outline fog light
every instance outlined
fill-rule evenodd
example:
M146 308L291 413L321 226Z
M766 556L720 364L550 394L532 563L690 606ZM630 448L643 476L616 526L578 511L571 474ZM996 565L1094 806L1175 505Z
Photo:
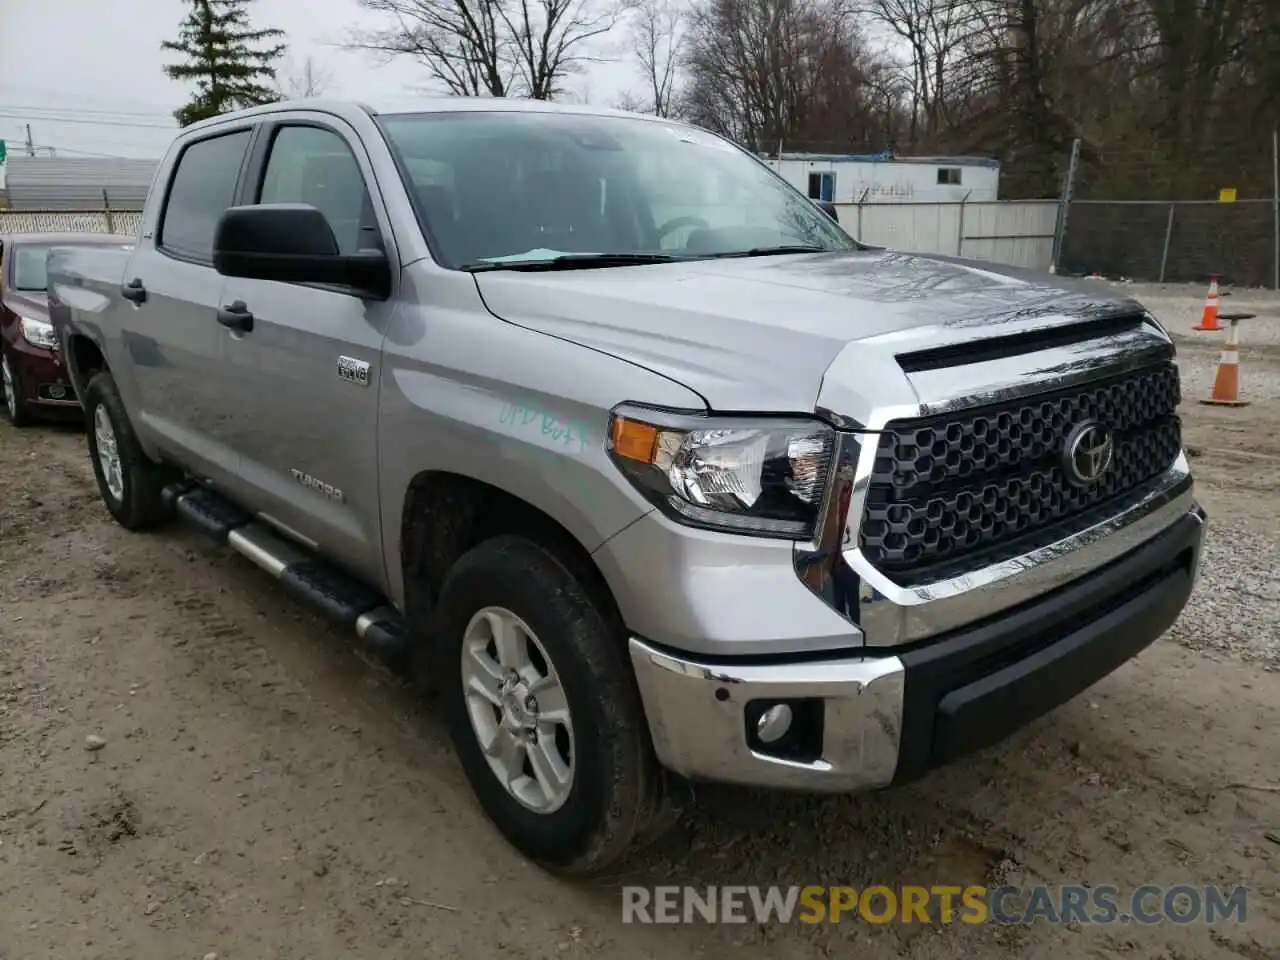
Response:
M777 704L763 711L756 723L756 733L762 743L775 743L787 734L792 722L793 716L791 707L786 704Z
M66 394L65 388L61 385L54 384L49 389L49 396L53 399L63 399Z

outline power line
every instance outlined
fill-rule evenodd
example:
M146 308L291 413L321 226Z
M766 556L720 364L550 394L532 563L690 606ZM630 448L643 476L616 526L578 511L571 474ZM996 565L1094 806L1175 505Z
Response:
M103 103L104 99L85 95L83 91L68 91L51 88L35 87L10 83L0 83L0 91L15 91L19 94L32 95L39 97L51 96L73 100L77 102ZM153 115L168 116L168 108L158 103L128 98L113 97L111 101L128 104L132 107L145 107Z
M51 106L37 106L13 104L6 104L4 109L26 112L44 113L51 112L81 116L135 117L151 119L172 118L172 113L157 111L137 111Z
M65 153L94 158L127 159L136 159L149 160L152 158L133 158L120 155L62 147L56 147L52 145L42 144L35 144L36 149L44 149L56 151L59 153Z
M37 143L31 146L37 150L47 150L96 158L125 159L151 159L149 158L135 158L114 154ZM26 148L26 141L14 141L6 139L5 143Z
M119 147L135 148L142 147L160 149L171 141L178 131L176 127L163 137L149 132L143 133L122 129L120 137L111 136L109 132L75 130L73 135L70 131L50 132L50 124L32 124L34 138L48 140L61 139L83 143L92 142L95 146L88 149L96 149L103 146L110 148ZM9 137L16 144L22 137Z
M0 119L6 119L24 121L42 121L47 122L86 125L160 129L173 130L177 129L176 123L167 124L105 119L98 120L50 115L0 113Z

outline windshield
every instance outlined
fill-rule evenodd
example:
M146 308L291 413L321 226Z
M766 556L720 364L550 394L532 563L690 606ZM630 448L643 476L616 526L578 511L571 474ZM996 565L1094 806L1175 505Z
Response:
M20 291L45 291L47 283L46 266L48 246L24 245L14 247L13 289Z
M466 267L503 262L544 260L568 254L600 254L663 258L701 258L760 252L780 247L831 250L857 249L858 245L813 203L748 154L714 135L679 125L626 117L475 111L382 117L381 125L397 153L431 235L447 266Z

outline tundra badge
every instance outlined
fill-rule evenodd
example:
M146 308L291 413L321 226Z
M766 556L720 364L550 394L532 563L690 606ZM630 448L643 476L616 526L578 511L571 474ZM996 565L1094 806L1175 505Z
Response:
M368 386L370 382L370 366L368 362L345 356L340 356L337 360L337 374L340 379L363 386Z
M296 469L291 468L290 473L294 480L300 484L316 491L340 503L345 502L345 496L341 490L310 475Z

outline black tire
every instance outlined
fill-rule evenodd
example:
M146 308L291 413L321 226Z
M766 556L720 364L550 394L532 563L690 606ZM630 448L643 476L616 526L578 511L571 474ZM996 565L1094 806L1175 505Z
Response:
M23 428L35 423L36 417L30 406L22 397L23 386L17 366L10 360L8 366L12 383L13 397L13 403L12 407L6 402L0 401L4 414L14 428Z
M622 858L650 825L659 774L635 682L625 655L625 638L593 601L588 590L553 553L522 537L500 536L476 546L456 562L443 583L438 608L435 662L455 749L480 806L512 845L542 867L557 873L583 875L599 873ZM492 605L510 610L531 628L554 665L566 697L574 733L574 778L563 806L550 813L537 813L516 800L491 770L468 715L461 677L462 642L468 624L477 612Z
M84 408L90 456L101 497L108 510L121 525L130 530L143 530L156 526L167 519L169 512L160 493L165 485L176 478L172 471L148 458L139 444L110 373L102 370L91 378L85 391ZM114 435L119 460L122 492L119 496L112 492L105 475L100 454L96 420L100 409L105 413Z

